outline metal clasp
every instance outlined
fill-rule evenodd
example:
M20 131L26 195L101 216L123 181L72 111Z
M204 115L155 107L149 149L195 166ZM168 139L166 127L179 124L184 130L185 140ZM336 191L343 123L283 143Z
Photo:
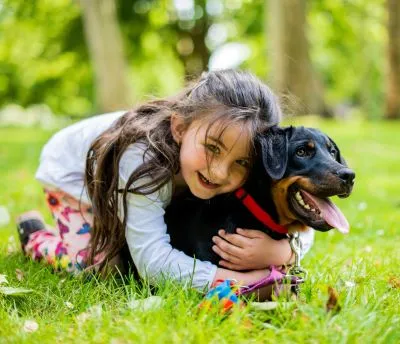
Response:
M299 284L305 281L307 277L308 273L304 268L302 268L300 263L301 259L302 243L299 237L299 232L295 232L289 235L289 240L290 246L295 256L295 261L294 265L290 268L289 269L287 273L287 277L295 276L299 280Z

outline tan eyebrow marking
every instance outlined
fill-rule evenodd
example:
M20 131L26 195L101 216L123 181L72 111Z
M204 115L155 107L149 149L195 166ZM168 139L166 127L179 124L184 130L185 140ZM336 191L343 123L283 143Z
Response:
M307 143L307 147L312 149L315 148L315 143L312 141L308 141Z
M332 145L330 141L328 140L326 140L327 149L328 148L332 148Z

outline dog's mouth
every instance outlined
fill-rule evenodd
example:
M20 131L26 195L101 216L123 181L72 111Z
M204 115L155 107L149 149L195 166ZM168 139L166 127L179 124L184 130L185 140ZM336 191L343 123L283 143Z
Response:
M308 226L320 231L327 231L333 228L337 228L342 233L349 233L349 224L346 218L337 206L327 197L321 198L306 191L294 185L289 188L288 199L291 209L301 222Z

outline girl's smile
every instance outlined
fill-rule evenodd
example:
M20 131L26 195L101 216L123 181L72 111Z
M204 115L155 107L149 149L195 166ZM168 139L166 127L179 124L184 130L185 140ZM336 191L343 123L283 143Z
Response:
M219 185L211 182L206 178L199 172L198 173L199 179L201 184L206 188L213 189L218 187Z

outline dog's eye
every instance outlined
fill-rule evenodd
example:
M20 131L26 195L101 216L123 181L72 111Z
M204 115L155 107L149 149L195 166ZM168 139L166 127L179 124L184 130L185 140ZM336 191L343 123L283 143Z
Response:
M303 157L307 155L307 153L306 149L302 147L303 148L298 148L296 151L296 155L300 157Z
M336 153L337 155L336 149L335 151L334 149L330 151L331 156L336 159Z

